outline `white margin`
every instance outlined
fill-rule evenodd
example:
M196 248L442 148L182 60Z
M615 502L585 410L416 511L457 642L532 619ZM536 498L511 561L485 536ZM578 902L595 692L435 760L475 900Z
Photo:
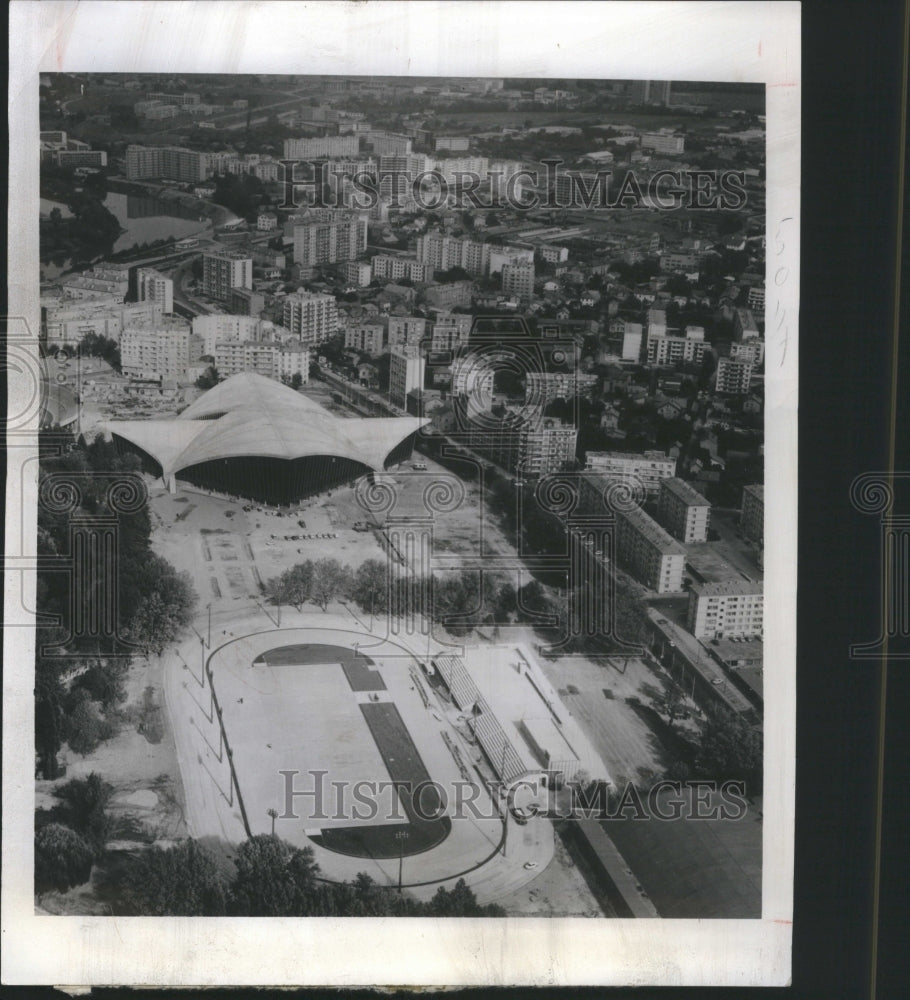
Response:
M4 628L2 918L4 984L171 985L786 985L790 978L793 863L795 740L797 341L799 294L800 13L799 3L704 3L330 2L70 2L14 0L10 7L10 128L9 269L10 311L37 332L38 72L44 71L514 76L761 81L767 83L767 200L766 523L771 525L765 549L765 754L763 916L761 920L660 920L510 919L506 920L117 918L35 916L32 877L34 786L32 644L27 629ZM7 492L7 552L19 537L34 552L34 473L21 475L24 448L11 451ZM30 587L7 574L5 623ZM27 390L10 374L10 406Z

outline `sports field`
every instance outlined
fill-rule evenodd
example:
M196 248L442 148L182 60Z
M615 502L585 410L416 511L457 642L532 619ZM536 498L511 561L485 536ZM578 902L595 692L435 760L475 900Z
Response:
M508 856L503 855L504 829L500 811L483 782L484 761L479 747L465 735L459 710L427 685L419 664L427 655L422 639L419 658L406 643L355 629L338 615L290 610L283 616L292 620L283 628L262 628L266 615L238 616L220 633L227 638L203 656L211 671L231 755L225 752L195 637L168 656L166 691L186 793L188 827L196 837L213 836L233 845L254 834L273 833L298 847L312 847L324 878L347 881L364 871L386 886L398 882L401 856L404 886L426 899L442 884L450 887L462 876L487 901L527 883L553 856L553 833L547 820L532 821L509 836ZM418 790L423 783L418 809L404 789ZM375 785L379 793L358 797L366 782ZM231 760L236 772L239 798L228 775ZM466 801L477 804L464 810L459 803L466 780Z

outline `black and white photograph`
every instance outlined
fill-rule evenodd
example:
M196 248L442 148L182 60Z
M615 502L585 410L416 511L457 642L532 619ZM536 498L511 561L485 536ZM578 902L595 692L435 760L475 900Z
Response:
M264 70L97 61L32 67L31 210L36 237L19 340L11 341L28 402L8 433L20 524L7 532L7 572L18 569L19 602L7 603L5 636L26 651L32 739L18 733L33 764L30 885L16 885L17 902L51 932L72 917L99 929L128 917L211 919L244 935L257 918L483 918L435 921L434 937L580 926L588 946L615 927L694 940L729 927L731 954L714 965L749 967L742 984L761 982L758 936L771 928L769 982L786 982L791 911L798 224L798 127L781 136L779 115L798 84L704 70L694 57L688 72L629 76L595 60L545 73L506 58L499 73L383 67L258 60ZM605 983L613 973L573 970L562 980ZM616 967L642 960L644 937ZM783 22L798 25L798 8L782 4ZM352 943L367 924L343 922Z

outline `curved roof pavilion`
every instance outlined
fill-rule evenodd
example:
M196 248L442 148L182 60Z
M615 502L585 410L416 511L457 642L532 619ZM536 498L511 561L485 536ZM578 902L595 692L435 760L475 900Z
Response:
M333 456L356 462L374 471L381 471L393 450L429 421L414 417L338 418L317 403L287 386L254 372L235 374L205 393L175 418L164 420L108 421L103 428L143 450L161 466L162 476L172 489L176 474L195 465L233 458L293 460L319 456Z

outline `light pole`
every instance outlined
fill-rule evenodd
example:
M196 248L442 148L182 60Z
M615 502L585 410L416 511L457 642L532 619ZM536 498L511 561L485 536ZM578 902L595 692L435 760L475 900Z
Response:
M275 821L277 817L277 810L273 808L269 808L267 811L267 815L271 818L271 834L274 838L275 834Z
M395 838L399 843L399 865L398 888L398 892L402 893L403 875L403 860L404 846L409 836L408 830L402 830L395 834Z

